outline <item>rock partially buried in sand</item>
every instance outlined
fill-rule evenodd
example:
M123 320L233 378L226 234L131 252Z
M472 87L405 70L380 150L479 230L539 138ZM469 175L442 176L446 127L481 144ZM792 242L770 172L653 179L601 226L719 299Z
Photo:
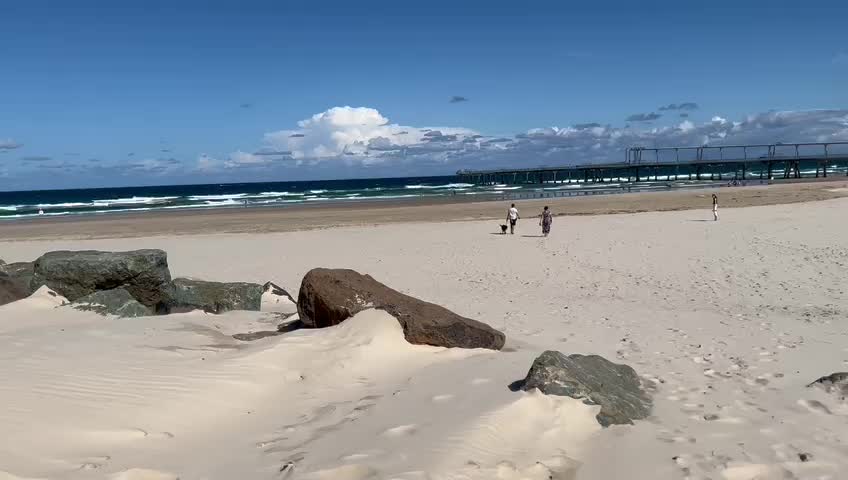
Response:
M28 291L7 275L7 274L0 272L0 305L3 305L28 297L29 295Z
M137 301L123 287L111 290L99 291L78 299L72 303L72 307L78 310L93 311L102 315L115 315L121 317L136 317L149 316L153 314L151 310Z
M33 289L31 285L32 281L34 267L32 262L15 262L17 263L5 264L0 264L0 273L6 274L10 280L14 282L29 295L33 293L36 289Z
M263 292L261 302L261 310L268 312L276 312L289 314L293 314L297 312L297 304L293 297L283 288L269 281L263 285Z
M317 268L307 273L302 282L297 303L300 319L307 327L322 328L338 324L359 312L371 308L384 310L397 319L403 329L406 340L411 343L448 347L502 349L506 335L483 323L460 316L440 306L405 295L386 286L370 277L351 270Z
M643 419L650 415L652 407L652 400L642 387L641 380L633 369L626 365L613 363L600 356L594 355L568 355L554 351L545 351L533 363L523 383L522 389L526 391L536 388L545 394L567 396L583 400L586 404L600 405L601 409L596 417L599 423L604 427L614 424L632 424L634 420Z
M809 384L808 387L812 387L816 386L822 388L829 393L838 393L844 397L848 396L848 372L838 372L822 377Z
M31 287L35 288L46 285L72 302L97 291L123 288L136 300L146 306L158 311L162 309L167 298L167 287L171 279L165 252L161 250L148 249L126 252L76 251L61 251L49 252L35 261Z
M182 278L176 278L172 283L169 292L169 298L168 310L173 313L195 310L203 310L210 313L220 313L233 310L240 310L259 311L261 306L263 287L259 284L235 282L231 283L214 282Z

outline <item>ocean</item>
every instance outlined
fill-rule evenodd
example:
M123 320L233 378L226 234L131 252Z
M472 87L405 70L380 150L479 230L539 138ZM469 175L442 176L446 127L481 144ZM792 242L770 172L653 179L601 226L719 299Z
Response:
M6 192L0 192L0 220L9 220L39 216L61 216L87 214L107 214L117 212L137 212L163 210L238 207L276 207L324 202L356 202L400 199L449 197L460 196L464 198L533 198L618 193L626 190L618 183L586 184L568 184L474 185L460 182L455 176L442 177L419 177L288 182L245 183L132 187ZM644 182L632 186L633 190L669 189L669 182ZM686 182L676 182L674 186L684 187Z

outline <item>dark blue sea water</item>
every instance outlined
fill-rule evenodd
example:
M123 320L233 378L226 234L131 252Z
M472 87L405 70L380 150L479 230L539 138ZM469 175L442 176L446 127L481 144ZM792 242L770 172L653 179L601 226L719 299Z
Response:
M64 215L153 210L251 206L280 206L313 202L341 201L352 202L370 199L390 199L454 195L473 195L496 192L496 186L478 187L461 183L454 177L418 177L412 178L366 179L290 182L246 183L82 189L9 192L0 192L0 218L9 219L43 215Z
M0 221L39 216L60 216L80 214L106 214L112 212L137 212L141 211L256 206L281 206L327 202L359 202L363 201L454 196L461 198L521 198L614 193L622 191L621 184L611 182L602 184L581 184L473 185L460 182L457 177L420 177L290 182L247 183L56 190L12 192L0 192ZM668 184L644 182L635 187L641 190L668 188Z

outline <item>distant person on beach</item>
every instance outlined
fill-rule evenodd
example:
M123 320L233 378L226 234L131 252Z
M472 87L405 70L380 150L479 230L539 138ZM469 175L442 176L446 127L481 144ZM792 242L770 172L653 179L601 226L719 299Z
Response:
M508 212L507 219L510 226L510 233L513 234L518 220L520 218L519 213L513 202Z
M712 194L712 201L713 207L714 221L718 220L717 208L718 210L718 201L717 196L716 194Z
M552 215L549 210L549 206L545 206L541 215L540 216L540 225L542 228L542 234L546 237L549 235L552 222Z

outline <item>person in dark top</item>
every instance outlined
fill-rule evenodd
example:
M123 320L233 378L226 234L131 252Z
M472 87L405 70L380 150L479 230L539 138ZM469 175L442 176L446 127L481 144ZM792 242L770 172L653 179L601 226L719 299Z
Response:
M552 215L550 211L548 206L545 206L541 215L540 216L540 225L542 228L542 234L546 237L549 235L552 222Z

